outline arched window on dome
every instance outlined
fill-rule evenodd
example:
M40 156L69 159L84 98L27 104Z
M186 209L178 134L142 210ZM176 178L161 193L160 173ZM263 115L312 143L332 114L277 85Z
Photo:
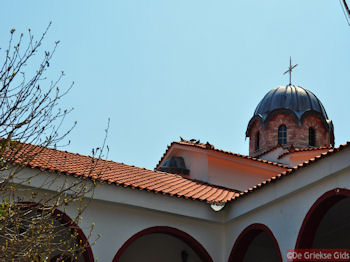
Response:
M281 125L278 130L278 142L280 145L284 145L287 144L287 129L285 125Z
M310 127L309 130L309 146L315 146L316 144L316 133L314 128Z
M258 131L256 132L255 141L255 151L259 150L260 146L260 132Z

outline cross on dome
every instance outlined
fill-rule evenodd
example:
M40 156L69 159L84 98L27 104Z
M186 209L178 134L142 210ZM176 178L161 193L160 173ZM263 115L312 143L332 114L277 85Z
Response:
M291 86L291 74L293 69L297 66L299 65L297 64L292 66L292 61L290 56L290 62L289 69L282 74L286 75L284 74L289 73L289 86Z

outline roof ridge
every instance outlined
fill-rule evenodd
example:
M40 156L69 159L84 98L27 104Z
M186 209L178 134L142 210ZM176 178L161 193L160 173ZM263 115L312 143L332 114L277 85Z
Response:
M259 154L255 156L255 158L259 158L259 157L272 151L278 148L278 147L282 147L282 144L281 146L278 142L277 144L269 149L266 150Z
M175 141L168 145L166 150L157 165L156 168L158 168L160 164L163 160L165 156L168 152L170 148L171 147L175 144L176 144L195 147L206 150L209 150L222 153L229 155L238 157L258 162L263 163L270 165L277 166L281 168L288 169L288 166L275 162L254 157L249 156L220 149L215 148L213 145L208 142L206 144L200 143L193 143L189 141L185 140L186 141ZM206 146L209 145L211 146Z
M289 151L285 152L278 157L278 159L279 159L285 156L286 155L291 154L297 152L314 151L326 149L331 150L334 148L330 146L322 146L320 147L316 147L300 148L295 148L294 151Z
M148 191L165 195L180 197L196 200L205 201L209 203L224 203L240 192L235 189L219 186L206 182L185 177L178 174L174 174L161 171L153 170L108 160L97 158L93 161L93 157L70 152L27 143L19 142L23 147L18 149L28 153L35 152L35 156L31 159L25 162L26 168L39 169L45 172L70 175L74 176L98 181L119 186ZM187 189L191 187L199 193L205 191L208 197L218 190L222 190L227 192L226 196L212 199L207 197L201 198L191 195ZM170 191L166 188L175 184L178 184L175 195L173 194L174 188ZM23 164L20 158L15 160L14 164ZM181 185L187 185L185 190L181 190ZM157 189L163 187L162 191Z

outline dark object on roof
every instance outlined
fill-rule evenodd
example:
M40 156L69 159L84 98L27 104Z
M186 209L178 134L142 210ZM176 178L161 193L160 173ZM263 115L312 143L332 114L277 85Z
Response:
M161 171L176 174L182 174L189 175L189 171L190 172L186 167L184 160L182 157L180 157L174 156L164 161L164 163L156 170Z
M298 125L302 125L303 118L308 115L316 115L320 117L323 122L326 129L333 134L333 125L331 120L329 120L326 112L320 100L310 91L299 86L289 85L287 86L280 86L268 92L257 106L253 116L249 122L246 132L246 137L250 136L249 132L251 127L255 120L260 120L263 125L277 113L287 113L292 116Z

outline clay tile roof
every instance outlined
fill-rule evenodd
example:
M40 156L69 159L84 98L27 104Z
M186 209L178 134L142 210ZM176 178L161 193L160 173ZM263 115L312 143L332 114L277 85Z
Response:
M329 146L324 146L322 147L315 147L305 148L297 149L299 148L294 149L291 151L286 152L282 154L277 158L280 159L289 154L292 154L296 152L314 151L321 150L330 150L333 148Z
M240 192L237 196L233 197L232 201L233 200L236 200L246 195L258 190L267 185L273 183L271 182L276 182L283 178L283 177L288 176L303 168L312 164L320 160L336 153L350 146L350 141L348 141L348 142L339 146L340 147L331 148L326 152L322 153L319 155L300 164L292 168L289 168L285 171L273 177L262 182L255 186L248 189L243 192Z
M276 145L262 152L257 155L255 155L255 158L259 158L259 157L268 153L280 147L283 147L279 144Z
M150 170L107 160L95 159L91 157L54 149L45 148L29 144L24 144L20 143L21 146L20 153L27 152L33 156L24 161L19 157L8 160L30 168L37 168L45 171L71 175L96 180L110 184L158 193L171 196L181 197L189 199L204 201L210 203L225 203L237 196L239 191L232 189L217 186L187 178L180 175Z
M189 140L181 139L181 141L177 142L178 141L173 142L168 146L166 151L158 163L155 169L159 168L161 162L162 162L172 146L177 144L178 145L193 147L205 150L213 151L214 152L218 152L229 156L236 157L249 160L274 166L278 167L283 168L286 170L289 168L285 165L270 161L264 160L257 158L244 155L227 151L219 149L216 149L213 145L208 142L206 144L202 143L199 142L199 140L195 141L193 140Z

